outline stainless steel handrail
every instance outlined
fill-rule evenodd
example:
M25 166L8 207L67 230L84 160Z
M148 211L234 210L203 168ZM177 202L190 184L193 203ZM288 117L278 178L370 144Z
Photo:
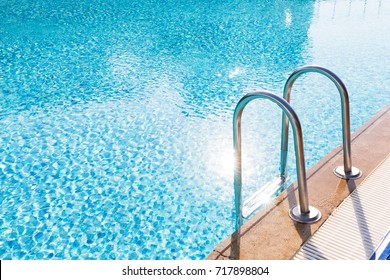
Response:
M292 87L297 78L302 75L309 72L315 72L323 75L330 79L334 83L338 90L340 95L341 101L342 126L343 142L343 154L344 166L339 166L334 169L334 174L340 178L349 179L358 179L362 174L358 168L352 166L351 153L351 144L350 121L349 96L346 87L339 77L328 69L318 66L310 65L299 68L292 73L286 82L283 97L289 104ZM282 123L282 131L281 154L280 171L282 176L286 177L288 142L289 125L285 114L283 114Z
M301 124L295 112L287 101L280 97L270 92L264 91L259 92L253 92L242 97L236 106L233 118L233 137L234 157L235 161L234 166L234 183L236 219L235 228L237 231L241 226L243 221L242 212L242 172L241 149L241 119L244 108L250 102L255 99L267 99L278 105L282 110L292 125L294 140L296 157L298 188L299 204L291 209L289 213L291 218L298 222L305 223L313 223L317 221L321 218L321 214L316 208L309 206L308 199L308 195L304 154L304 148Z

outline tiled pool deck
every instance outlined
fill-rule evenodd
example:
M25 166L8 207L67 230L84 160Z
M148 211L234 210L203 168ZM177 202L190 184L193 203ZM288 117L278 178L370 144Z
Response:
M272 259L276 260L291 259L309 237L313 235L345 198L349 196L362 182L390 153L390 106L388 106L352 135L352 164L363 172L363 176L356 180L342 180L333 175L333 169L337 166L342 165L342 153L341 146L334 150L308 171L309 203L321 211L322 217L320 221L314 224L308 225L293 222L287 213L291 207L297 204L297 187L289 188L273 201L270 206L258 213L241 228L239 247L235 248L236 242L231 237L222 242L208 257L209 260L221 260L232 259L232 248L239 253L239 259Z

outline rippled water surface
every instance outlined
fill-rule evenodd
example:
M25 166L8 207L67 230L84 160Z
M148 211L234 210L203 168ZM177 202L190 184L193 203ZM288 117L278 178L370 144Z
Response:
M244 94L254 90L267 89L280 94L287 76L297 67L315 63L331 69L343 79L350 92L352 129L356 130L390 101L390 40L390 0L363 1L233 0L222 1L142 0L78 0L0 0L0 151L0 259L202 259L233 230L232 114L236 103ZM291 101L303 124L308 169L341 142L340 108L338 94L331 83L316 73L298 80ZM281 115L271 103L264 101L248 105L243 117L244 187L246 197L270 180L278 171ZM294 155L290 152L289 167L291 176L295 173Z

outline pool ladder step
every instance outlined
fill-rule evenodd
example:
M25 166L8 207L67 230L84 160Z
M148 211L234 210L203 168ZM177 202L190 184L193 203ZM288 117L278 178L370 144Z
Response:
M299 204L290 209L289 214L294 221L302 223L315 223L321 219L321 214L319 210L314 207L309 205L304 153L302 129L298 116L289 103L293 84L299 76L309 72L319 73L330 79L336 87L340 96L341 102L343 157L343 165L334 169L334 174L340 178L345 179L356 179L361 177L362 173L358 168L352 166L351 153L351 143L349 97L347 90L344 84L338 76L329 70L320 66L308 65L300 68L293 72L287 80L284 89L282 98L275 94L267 91L262 91L250 93L241 98L237 104L234 112L233 121L234 174L235 212L235 229L237 232L242 225L243 219L248 217L264 204L264 200L273 196L285 182L287 175L287 163L289 123L291 123L294 139L294 146L296 157L296 163L298 187ZM242 184L241 131L241 119L243 111L246 105L256 99L266 99L271 101L283 110L282 121L281 144L280 175L271 182L255 193L243 204L242 201Z
M277 176L270 182L265 185L259 190L257 191L243 203L242 215L244 219L248 218L252 213L261 207L269 201L280 189L284 183L285 182L285 178L280 176Z

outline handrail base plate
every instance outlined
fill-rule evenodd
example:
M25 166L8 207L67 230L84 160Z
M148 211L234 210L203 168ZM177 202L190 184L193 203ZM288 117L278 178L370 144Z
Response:
M317 209L315 207L309 206L309 213L305 214L302 214L300 210L300 206L298 205L290 209L289 214L290 218L295 221L300 223L307 224L315 223L321 219L321 212Z
M347 173L345 173L344 168L344 166L337 166L333 171L334 174L338 177L342 179L357 179L361 177L362 175L362 173L358 168L354 167L351 168L351 172Z

